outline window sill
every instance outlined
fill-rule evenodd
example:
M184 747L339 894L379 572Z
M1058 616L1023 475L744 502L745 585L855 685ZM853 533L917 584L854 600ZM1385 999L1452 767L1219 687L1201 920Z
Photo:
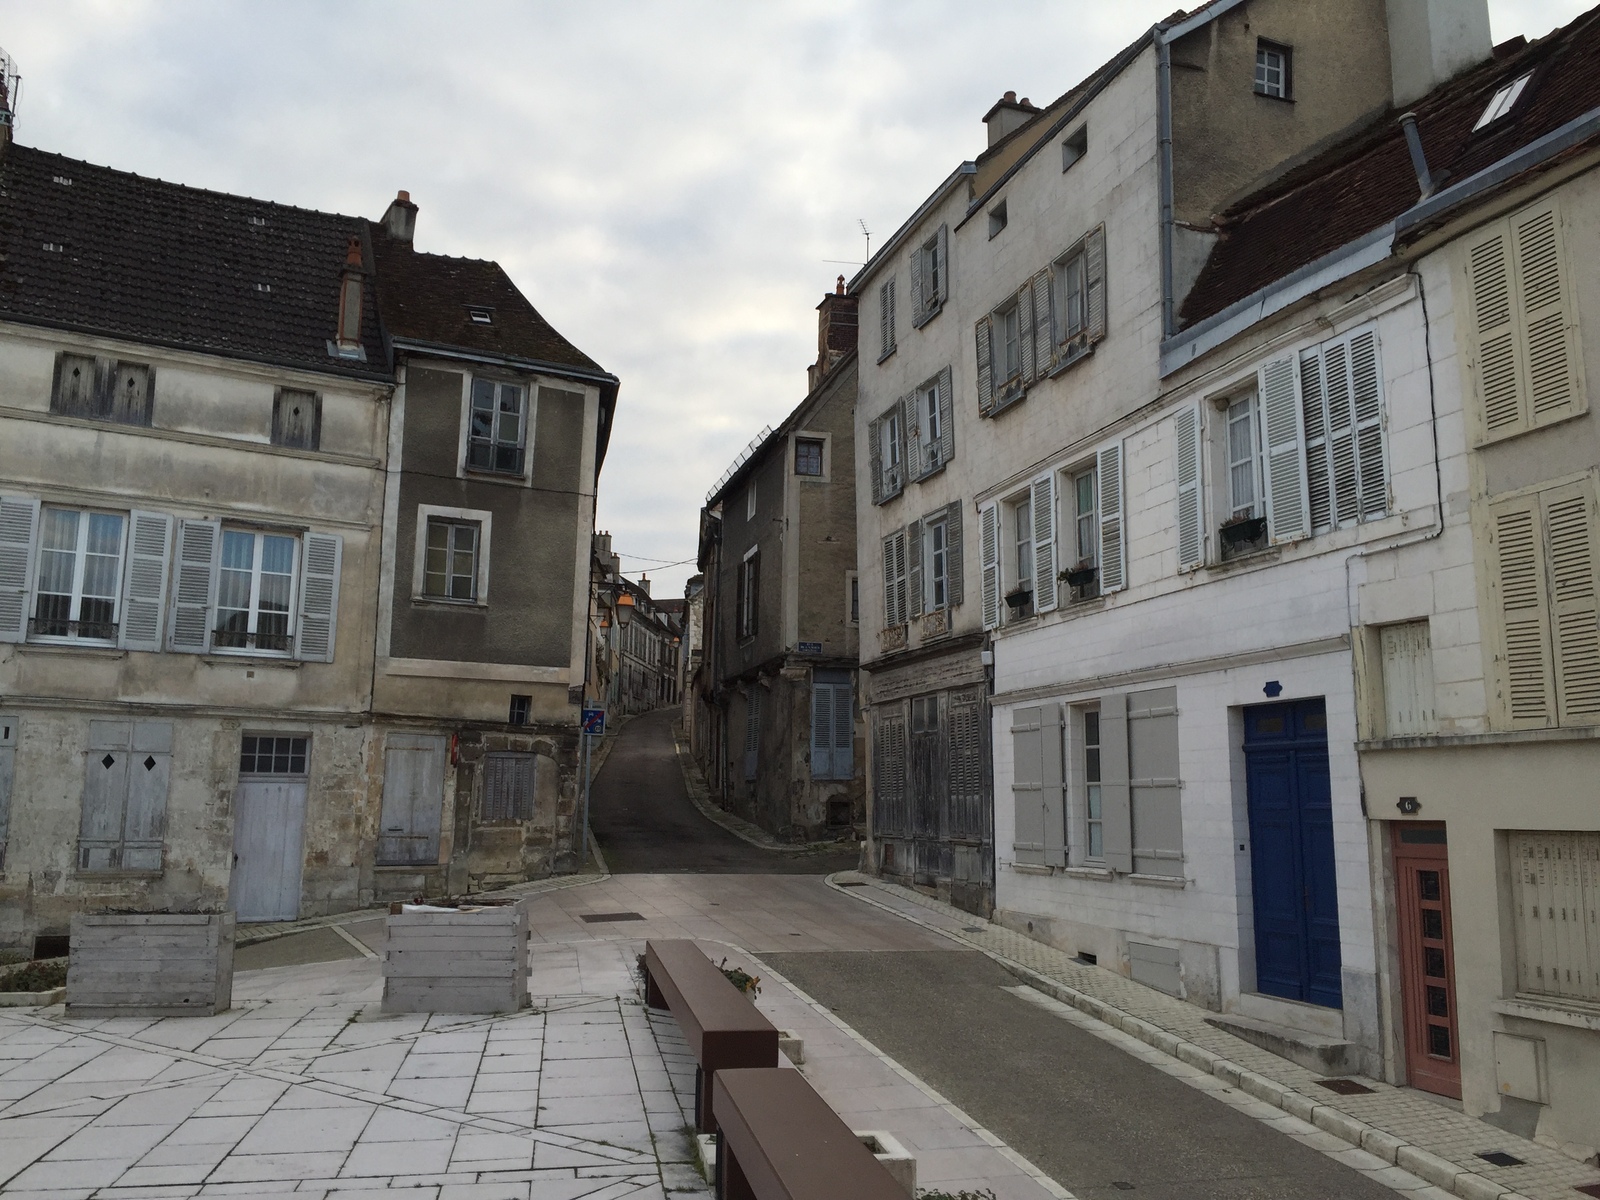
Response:
M1177 877L1136 872L1127 874L1125 878L1129 881L1138 885L1160 887L1175 889L1184 889L1187 885L1187 879L1181 876Z
M1259 98L1285 104L1295 104L1293 96L1279 96L1258 90L1253 90L1253 95Z
M127 657L128 651L109 644L76 644L70 641L51 642L41 641L16 643L15 648L20 653L35 653L51 655L63 655L109 659L121 659Z
M922 474L916 477L915 482L919 483L927 481L944 472L949 463L942 461L929 468Z
M1568 1003L1552 998L1519 997L1514 999L1492 1001L1489 1008L1499 1015L1600 1032L1600 1006L1588 1006L1576 1002Z
M202 657L202 662L209 666L226 667L259 667L296 670L303 665L302 661L289 656L273 656L253 654L247 651L233 652L225 650L214 650Z
M411 602L414 607L434 608L469 611L474 610L487 610L488 604L486 600L461 600L442 597L412 595Z
M1027 387L1019 386L1012 391L997 399L986 416L990 419L994 419L1003 413L1012 409L1022 402L1027 394Z
M892 345L878 357L877 362L880 365L895 355L897 349L897 345Z
M1085 864L1086 865L1070 866L1064 869L1063 874L1072 878L1106 881L1114 879L1114 873L1110 868Z
M1013 862L1009 864L1011 870L1017 873L1026 875L1047 876L1053 875L1055 869L1049 866L1036 864L1026 864Z
M942 311L943 305L942 300L927 310L913 321L913 328L920 329L937 317Z
M528 484L528 476L526 471L519 472L501 471L485 468L462 466L463 477L483 481L503 482L524 485Z
M1079 337L1085 340L1068 350L1054 368L1045 377L1052 380L1061 376L1077 364L1092 356L1096 342L1087 340L1087 334L1080 334ZM1062 345L1071 345L1070 342Z

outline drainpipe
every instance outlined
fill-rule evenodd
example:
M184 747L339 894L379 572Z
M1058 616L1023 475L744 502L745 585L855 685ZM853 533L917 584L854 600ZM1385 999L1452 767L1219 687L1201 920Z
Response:
M1415 114L1408 111L1399 118L1420 190L1420 199L1424 200L1430 197L1435 189L1435 182L1432 177L1418 130Z
M1176 333L1174 282L1174 194L1172 152L1171 71L1170 46L1166 40L1167 24L1158 24L1152 33L1157 56L1158 88L1158 165L1160 202L1160 259L1162 294L1162 321L1163 337L1169 337Z

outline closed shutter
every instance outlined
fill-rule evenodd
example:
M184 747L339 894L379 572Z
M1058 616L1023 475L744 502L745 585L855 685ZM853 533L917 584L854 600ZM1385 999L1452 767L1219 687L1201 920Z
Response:
M904 836L907 831L907 817L905 797L906 762L906 735L904 709L898 705L891 708L876 710L874 718L874 799L872 823L874 836Z
M1305 445L1309 529L1318 531L1382 516L1388 509L1388 485L1385 461L1382 392L1376 333L1369 328L1303 353L1300 363L1301 408Z
M1017 385L1017 390L1024 390L1035 377L1035 340L1033 292L1031 282L1024 284L1019 290L1015 299L1018 321L1019 353L1019 364L1020 374Z
M92 721L85 763L84 786L81 803L78 866L80 870L95 871L117 870L121 868L121 840L129 763L132 723L125 721Z
M152 369L146 365L118 362L110 372L108 381L107 414L111 420L123 423L148 426L151 422L152 382Z
M130 513L130 530L119 627L119 645L130 650L157 651L161 648L162 622L166 607L167 570L171 547L172 519L169 515L135 510Z
M1491 437L1525 428L1518 363L1518 331L1514 316L1514 300L1508 229L1504 222L1497 222L1470 242L1466 250L1472 336L1469 364L1472 371L1486 433Z
M1335 525L1331 457L1332 446L1329 434L1323 383L1323 356L1315 351L1308 351L1300 359L1302 408L1302 422L1305 439L1309 525L1312 530L1319 532L1331 529Z
M1033 526L1034 571L1034 611L1038 613L1052 611L1057 607L1058 593L1056 531L1056 504L1055 475L1051 473L1034 480L1030 489L1030 508Z
M170 783L173 726L171 722L135 721L132 730L132 750L127 767L127 793L122 832L121 869L153 872L162 870L166 812Z
M103 389L103 373L94 357L63 353L57 357L51 411L64 415L86 418L98 418L104 416Z
M898 401L901 413L901 427L904 432L904 451L905 477L910 480L920 480L928 468L928 457L924 452L924 426L918 392L913 390Z
M1600 562L1596 530L1600 530L1588 484L1573 484L1543 494L1548 542L1551 625L1559 723L1563 725L1593 724L1600 715L1600 606L1596 575Z
M833 777L834 684L825 682L814 682L812 686L811 741L810 773L813 779L829 779Z
M1556 709L1539 500L1537 495L1504 501L1490 507L1490 587L1495 613L1499 620L1502 702L1512 728L1542 728L1552 724Z
M926 322L929 307L928 298L925 293L924 266L925 244L919 244L911 250L909 257L910 288L913 307L913 328L919 328Z
M1561 419L1578 411L1579 388L1576 377L1577 353L1575 331L1568 315L1567 289L1563 277L1565 265L1559 213L1551 202L1514 215L1510 220L1518 279L1519 318L1526 355L1528 424L1537 425Z
M181 520L179 526L171 624L168 635L168 650L203 654L211 649L212 617L220 543L220 525L217 521Z
M894 628L907 623L907 581L906 530L898 530L884 540L885 616L885 628Z
M952 384L952 375L950 367L946 367L937 375L935 384L940 430L940 442L938 460L939 464L947 464L953 459L954 435Z
M948 225L941 224L936 235L938 271L938 283L937 294L933 299L941 306L948 301L951 270L949 247Z
M1176 413L1174 423L1176 450L1175 472L1177 491L1177 547L1178 569L1184 571L1203 565L1204 556L1204 520L1201 490L1201 413L1198 406L1187 406Z
M981 590L982 623L985 630L997 628L1000 622L999 537L999 519L997 506L990 504L980 509Z
M1100 550L1099 559L1099 581L1101 594L1118 591L1126 587L1126 564L1122 474L1123 464L1123 448L1120 442L1101 449L1097 454L1097 477L1099 497Z
M20 642L26 639L35 545L39 520L40 502L36 499L18 496L0 496L0 642Z
M1426 620L1382 627L1379 642L1385 713L1384 735L1388 737L1417 736L1435 731L1435 693L1429 624Z
M1104 861L1113 870L1128 873L1134 870L1132 811L1130 794L1127 695L1112 694L1101 698L1100 711L1102 821Z
M1127 694L1128 783L1135 871L1144 874L1176 876L1183 875L1181 797L1176 689L1171 687Z
M1045 809L1044 794L1046 719L1046 706L1015 708L1012 713L1014 834L1013 845L1015 861L1022 864L1045 865Z
M894 281L891 279L880 286L879 295L880 319L880 361L885 358L895 349L894 316Z
M885 498L882 468L882 419L873 419L868 426L869 470L873 505L883 504Z
M1376 330L1366 329L1351 335L1349 339L1349 359L1358 469L1357 474L1358 505L1361 521L1383 516L1389 508L1382 381Z
M906 588L906 594L909 606L907 611L909 619L920 618L924 611L924 551L923 538L924 524L920 519L909 524L904 535L904 541L909 561Z
M307 533L301 553L300 604L300 627L295 640L295 657L312 662L332 662L334 634L339 625L339 568L344 556L344 539L332 533Z
M377 854L378 864L398 865L438 863L446 747L444 736L391 733L385 738L383 787Z
M847 780L854 777L853 751L854 747L854 733L853 688L849 681L833 683L833 733L832 758L833 778Z
M1261 368L1259 379L1261 413L1265 436L1267 511L1272 542L1279 543L1301 539L1309 533L1307 487L1304 453L1303 418L1300 405L1299 380L1295 358L1287 357L1267 363Z
M537 755L529 753L498 752L485 755L483 762L483 787L479 808L479 821L486 822L528 821L534 817Z
M15 750L18 738L18 718L13 715L0 714L0 871L5 867L11 797L13 788Z
M994 393L991 350L992 346L992 319L986 316L977 321L975 327L976 351L976 384L980 416L988 416L994 411Z
M1031 282L1032 297L1034 370L1032 378L1036 380L1047 377L1057 364L1057 342L1054 332L1052 305L1053 291L1051 270L1046 270L1037 274Z
M962 503L956 500L945 508L948 602L951 607L959 606L963 602L964 592L963 582L964 574L962 543Z
M1084 268L1086 273L1087 315L1089 340L1095 343L1106 336L1108 326L1107 307L1106 250L1105 229L1102 225L1086 237L1084 247Z
M756 779L760 745L762 694L759 686L752 686L746 693L746 715L744 749L744 777L747 781Z

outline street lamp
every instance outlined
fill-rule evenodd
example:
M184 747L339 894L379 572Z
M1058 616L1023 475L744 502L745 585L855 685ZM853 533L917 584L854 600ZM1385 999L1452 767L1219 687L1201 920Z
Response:
M636 607L636 602L633 596L626 591L622 591L616 601L615 609L617 624L622 627L626 627L630 622Z

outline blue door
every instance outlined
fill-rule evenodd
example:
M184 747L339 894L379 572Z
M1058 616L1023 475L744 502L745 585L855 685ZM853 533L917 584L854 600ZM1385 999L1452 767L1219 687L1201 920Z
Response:
M1342 1007L1341 961L1324 700L1314 699L1245 709L1245 742L1255 930L1257 992L1335 1008Z

